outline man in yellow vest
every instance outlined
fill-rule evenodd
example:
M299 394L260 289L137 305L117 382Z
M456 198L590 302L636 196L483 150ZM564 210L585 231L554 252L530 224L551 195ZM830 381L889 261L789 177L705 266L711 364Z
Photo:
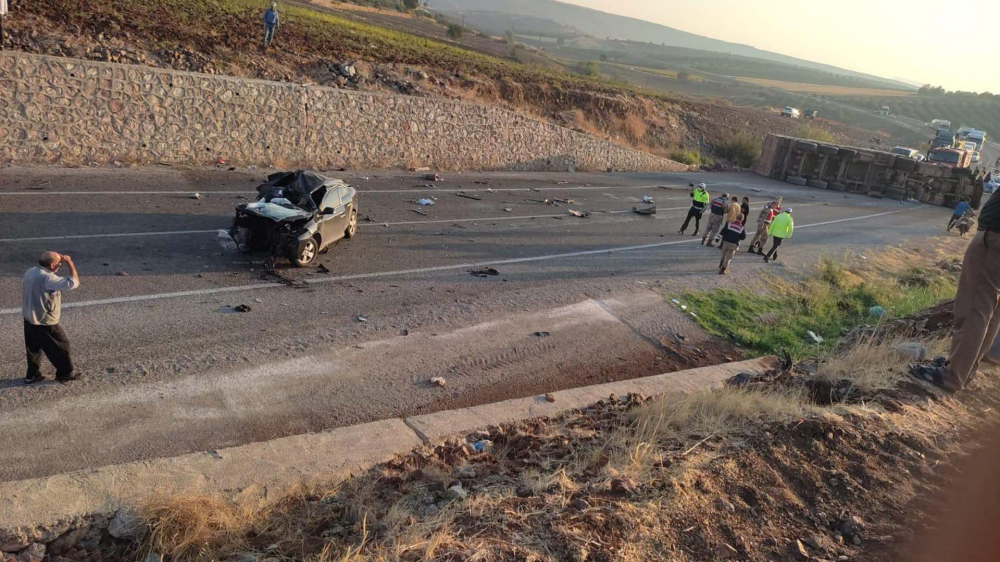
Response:
M705 183L700 183L695 190L691 191L692 205L686 218L678 234L684 234L692 218L695 218L695 230L693 236L697 236L700 228L700 221L707 207L711 197L707 191Z
M768 233L774 240L772 248L764 258L765 264L772 260L776 260L778 256L777 251L785 239L789 239L793 236L794 222L792 218L792 208L786 208L784 212L775 217L768 228Z

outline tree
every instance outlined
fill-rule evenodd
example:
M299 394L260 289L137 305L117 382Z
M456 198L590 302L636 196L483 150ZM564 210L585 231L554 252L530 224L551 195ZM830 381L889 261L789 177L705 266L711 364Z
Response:
M690 73L686 71L681 71L677 73L677 79L681 81L686 81L690 80Z
M605 53L601 53L599 57L602 62L607 62L608 60L608 55Z
M600 75L599 67L597 63L593 61L587 62L581 62L577 64L576 68L579 73L586 76L596 77Z
M447 36L449 39L456 40L460 39L464 35L465 29L461 25L455 24L449 24L447 30Z
M403 0L403 4L406 10L411 11L419 7L420 5L420 0Z
M505 35L505 39L507 43L512 45L516 42L514 30L512 29L511 29L507 31Z

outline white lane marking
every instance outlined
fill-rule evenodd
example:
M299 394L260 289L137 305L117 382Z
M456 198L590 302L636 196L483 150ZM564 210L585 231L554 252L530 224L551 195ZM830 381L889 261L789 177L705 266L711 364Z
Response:
M681 185L657 184L659 185L621 186L571 186L559 185L539 187L513 188L456 188L416 187L405 189L358 189L358 193L419 193L423 191L442 193L477 192L525 192L555 190L579 190L652 189L657 188L661 185L668 188L675 188L686 187ZM199 192L202 196L217 194L231 195L236 194L254 194L256 190L245 190L233 191L229 190L207 191L190 190L186 191L168 190L143 191L16 191L6 192L0 191L0 196L9 195L154 195L192 195Z
M212 229L208 230L192 230L172 231L94 234L15 238L0 238L0 243L10 243L105 238L140 237L205 234L220 233L218 237L229 239L227 230L222 229ZM563 213L539 215L522 215L494 217L422 220L391 222L360 223L359 226L370 227L401 226L431 224L482 222L490 222L510 220L521 220L543 218L572 217L567 211ZM608 210L603 211L594 211L594 215L607 214L632 214L632 210ZM681 210L687 210L689 206L661 208L657 212L669 212ZM824 203L799 203L794 206L801 207L820 205Z
M86 235L71 235L23 238L12 238L0 239L0 243L34 242L39 241L68 240L99 238L112 238L131 237L154 236L182 235L199 234L207 234L219 232L219 228L209 230L195 230L173 231L122 233L90 234Z
M699 242L698 237L682 240L554 254L497 260L446 265L422 268L356 274L305 280L306 284L319 284L352 280L428 273L477 267L526 263L622 252L650 249ZM191 296L198 296L281 287L286 285L279 283L262 283L258 284L176 292L113 298L64 304L63 308L79 308L110 304L114 304ZM909 209L892 211L798 226L799 230L868 219L901 213ZM20 308L0 309L0 315L17 314L21 312Z

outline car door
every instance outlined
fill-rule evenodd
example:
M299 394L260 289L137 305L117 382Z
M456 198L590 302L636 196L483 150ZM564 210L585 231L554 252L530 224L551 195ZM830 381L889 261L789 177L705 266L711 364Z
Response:
M322 221L320 225L320 230L324 247L342 238L347 227L349 218L347 210L347 206L343 203L341 189L331 189L329 193L324 197L320 206ZM331 212L326 209L331 209L333 214L324 214Z

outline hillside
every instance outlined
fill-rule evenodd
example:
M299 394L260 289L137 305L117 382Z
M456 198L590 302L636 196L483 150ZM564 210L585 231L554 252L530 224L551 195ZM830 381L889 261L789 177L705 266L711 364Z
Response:
M443 13L467 17L467 21L474 25L490 25L483 17L483 12L497 12L511 15L528 16L550 20L554 25L574 27L586 34L603 39L608 38L619 39L743 56L787 64L819 71L877 81L884 87L912 88L906 84L840 68L758 49L751 46L714 39L686 32L662 25L550 0L430 0L429 8Z
M331 13L294 5L283 7L283 22L273 48L265 51L260 48L260 5L254 0L164 0L153 4L140 0L52 0L42 3L16 0L12 7L14 16L8 19L12 46L22 51L257 78L319 84L334 87L473 100L498 104L617 142L668 156L681 147L707 152L741 132L757 139L770 132L794 134L798 125L766 113L645 94L617 83L537 68L397 30L360 23ZM872 133L839 126L831 131L846 142L866 143ZM340 70L345 62L356 62L349 80Z

